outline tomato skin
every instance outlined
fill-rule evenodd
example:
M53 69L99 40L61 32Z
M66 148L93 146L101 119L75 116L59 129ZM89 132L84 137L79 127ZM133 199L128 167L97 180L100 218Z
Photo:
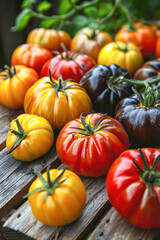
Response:
M49 77L42 78L30 88L27 92L25 96L24 105L24 109L26 113L32 114L39 115L45 118L49 121L53 128L57 129L61 129L67 122L80 116L81 113L84 112L87 114L91 112L91 101L84 88L83 88L77 83L71 81L67 82L66 86L73 84L77 85L72 87L66 90L68 97L68 101L65 95L62 91L58 91L58 98L55 91L55 90L48 82L50 81ZM53 79L54 82L57 83L57 80Z
M79 32L78 31L71 41L71 50L77 52L83 51L85 53L91 57L96 61L97 61L97 57L99 52L102 47L108 43L112 42L112 38L110 34L97 30L95 31L95 35L92 39L88 38L92 35L93 31L91 28L86 27L86 28L81 29Z
M144 25L142 23L138 22L133 25L137 28L133 31L129 31L127 25L122 26L122 27L117 33L115 37L115 41L119 41L126 42L129 40L140 48L141 51L143 56L146 57L147 57L151 56L155 54L156 41L157 41L156 31L150 26Z
M19 121L22 128L25 132L29 132L19 145L12 153L13 157L18 160L28 162L38 158L48 152L51 147L53 143L54 138L54 134L51 126L47 120L41 117L29 114L22 114L17 117ZM13 135L9 130L7 139L6 144L7 149L10 150L17 138L14 133ZM10 128L17 131L18 129L14 118L11 123Z
M73 59L63 59L61 56L57 55L51 59L46 62L42 67L40 75L41 75L41 77L49 76L49 69L50 67L51 74L54 79L58 79L58 76L61 74L64 80L69 79L71 78L77 82L79 82L83 75L89 70L96 65L95 61L90 57L85 54L79 54ZM71 56L73 52L69 51L68 50L68 55ZM61 54L65 57L66 57L66 53L64 52Z
M22 108L23 106L24 98L27 91L39 78L38 74L37 73L34 69L28 68L24 66L20 65L16 65L15 68L15 73L13 76L3 79L3 74L7 74L7 71L5 70L1 72L0 73L0 104L1 104L9 108L15 109ZM13 71L13 67L12 66L10 70Z
M150 194L148 188L145 183L140 177L140 173L134 164L133 159L137 162L142 169L144 169L144 167L138 150L127 150L120 155L114 162L111 167L108 173L106 180L106 184L107 192L110 202L120 215L131 223L138 227L149 229L154 228L160 228L160 221L159 217L160 201L159 203L160 195L160 187L155 185L152 189L153 193L152 197ZM155 159L160 153L160 149L150 148L143 148L142 151L146 158L150 169L151 168ZM158 164L157 172L160 172L160 164Z
M72 128L82 128L83 126L80 118L73 120L66 124L60 132L57 139L56 143L56 147L57 153L61 161L77 174L88 177L97 177L105 175L109 169L112 163L120 154L122 152L129 148L129 144L128 137L122 126L119 122L112 118L105 116L103 120L100 122L99 127L103 124L111 124L114 126L108 126L91 135L92 136L86 136L79 133L74 136L74 139L72 139L72 134L78 133L80 131ZM85 117L85 121L93 126L96 122L104 114L97 113L95 114L90 114Z
M84 186L80 178L74 173L69 170L65 170L64 174L60 179L60 181L67 177L67 178L61 185L56 188L52 194L47 197L46 201L44 201L45 196L47 191L41 191L34 193L28 197L29 202L32 210L32 212L36 219L45 224L55 226L59 226L71 223L77 218L78 218L82 211L86 203L86 191ZM30 192L40 187L42 187L42 183L38 177L32 184L29 189L29 193ZM63 171L56 169L50 169L50 177L52 181ZM41 175L47 180L47 172Z
M26 41L28 43L38 44L47 49L50 51L63 51L63 50L60 44L63 43L67 49L69 49L71 40L71 38L68 33L67 33L63 31L58 31L54 29L36 28L37 29L33 29L29 34Z
M119 102L116 108L116 119L121 122L125 129L133 146L142 147L154 147L159 146L160 138L160 120L159 122L160 116L160 98L158 98L157 103L152 107L146 107L140 106L140 102L137 96L136 95L132 95L132 96L124 99Z
M12 55L11 62L12 65L23 65L27 67L33 68L35 70L39 73L40 73L41 68L44 63L51 58L52 58L52 55L50 51L37 44L22 44L15 49Z
M97 59L98 64L103 64L108 66L108 65L112 64L116 64L124 68L125 68L132 74L142 65L143 61L143 57L140 51L137 46L132 43L128 43L127 49L125 49L126 45L126 43L122 42L118 41L120 42L112 42L104 46L100 51L98 57L98 61Z

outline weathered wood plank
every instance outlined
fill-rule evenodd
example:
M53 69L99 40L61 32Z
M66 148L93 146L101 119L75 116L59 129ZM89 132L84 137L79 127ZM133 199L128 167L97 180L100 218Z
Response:
M19 115L25 111L23 109L13 110L8 108L1 105L0 106L0 149L1 151L4 147L5 149L5 142L7 137L8 129L4 126L10 126L10 122Z
M160 230L155 229L153 230L146 230L136 227L129 223L125 220L115 211L113 207L110 210L105 216L96 228L91 235L88 240L135 240L159 240L160 238Z
M55 227L42 224L33 217L28 201L25 202L20 208L16 210L10 218L4 223L3 227L8 229L9 228L13 230L21 232L26 234L26 235L36 239L37 240L46 240L53 239L58 233L58 240L69 240L80 239L84 240L85 238L97 221L110 206L107 196L105 186L105 176L97 179L89 178L82 178L87 191L87 202L85 207L81 215L77 220L72 223L62 227Z
M23 196L27 191L29 186L34 179L35 177L35 172L38 171L42 171L46 169L49 165L56 168L60 164L60 160L58 159L54 144L50 151L47 154L40 158L31 162L22 162L15 159L13 158L12 154L6 155L7 152L6 147L0 154L0 208L0 215L1 217L13 207L21 201Z

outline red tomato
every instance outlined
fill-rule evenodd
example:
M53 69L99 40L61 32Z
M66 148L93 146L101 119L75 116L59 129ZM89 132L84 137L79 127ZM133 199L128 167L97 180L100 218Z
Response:
M57 55L51 59L46 62L43 66L41 70L41 77L48 76L49 76L49 69L50 67L51 74L54 79L58 79L58 76L61 74L64 80L71 78L75 80L77 82L79 82L83 75L89 70L96 65L95 61L92 58L85 54L79 54L74 55L74 52L68 51L66 51L61 54Z
M109 199L111 203L121 216L130 222L138 227L145 228L160 228L160 181L159 183L160 175L160 164L159 160L160 156L160 149L146 148L140 150L129 150L124 152L115 160L110 169L106 179L107 191Z
M71 121L65 125L59 134L56 144L57 153L61 161L65 164L72 170L76 173L83 176L92 177L98 177L107 174L108 171L113 161L124 151L129 148L129 142L128 137L123 127L119 122L112 118L102 114L98 113L94 114L90 114L85 117L81 116L81 118Z
M135 30L131 31L128 29L127 25L122 26L122 27L118 32L115 37L115 41L119 41L126 42L129 40L133 43L140 47L141 52L144 57L148 57L154 54L155 52L156 43L157 39L156 32L152 27L145 25L139 22L138 22L134 24L135 28Z
M157 40L156 47L156 55L159 59L160 55L160 35Z
M33 68L35 70L39 73L43 64L52 57L52 55L50 51L46 49L39 45L35 44L23 44L16 48L12 55L11 62L12 65L23 65L27 67Z

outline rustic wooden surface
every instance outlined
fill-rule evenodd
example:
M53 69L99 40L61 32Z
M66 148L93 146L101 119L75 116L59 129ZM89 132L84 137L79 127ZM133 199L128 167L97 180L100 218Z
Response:
M16 240L30 240L28 239L37 240L86 240L87 235L89 240L160 240L160 230L145 230L137 228L120 217L118 213L114 210L109 201L107 196L105 182L105 176L100 178L87 178L83 177L81 178L87 190L87 203L82 213L78 219L72 223L68 225L60 227L56 227L45 225L39 222L33 217L29 204L27 200L23 200L23 196L27 193L29 187L35 178L35 173L38 171L44 172L49 165L53 168L65 168L58 158L56 153L55 146L56 138L53 146L47 154L40 158L32 162L26 163L15 160L11 154L7 155L7 150L5 147L5 140L7 136L7 131L3 129L5 125L9 126L11 120L24 111L22 109L16 111L7 109L7 108L0 106L0 144L1 148L0 155L0 217L3 217L1 221L0 232L0 240ZM56 131L56 137L58 134Z

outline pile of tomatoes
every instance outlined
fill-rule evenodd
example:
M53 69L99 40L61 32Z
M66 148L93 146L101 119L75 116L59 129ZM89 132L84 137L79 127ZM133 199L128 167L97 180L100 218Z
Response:
M27 39L26 43L19 46L14 50L11 60L11 67L4 66L0 73L0 104L13 109L24 108L25 113L12 120L8 133L6 144L7 149L17 160L29 162L40 157L49 151L53 144L55 130L59 130L56 142L56 150L60 159L70 170L47 169L47 173L40 174L30 187L28 197L34 216L43 223L58 226L70 223L79 216L86 203L86 190L78 175L88 177L99 177L107 174L106 186L109 199L120 215L138 227L147 228L160 227L159 215L160 201L160 150L158 149L160 141L160 102L159 95L160 49L160 39L159 32L155 26L147 26L139 22L134 24L134 28L131 32L126 25L121 28L113 40L110 34L88 28L81 29L72 39L66 32L54 30L38 29L32 30ZM39 214L42 207L44 215Z

